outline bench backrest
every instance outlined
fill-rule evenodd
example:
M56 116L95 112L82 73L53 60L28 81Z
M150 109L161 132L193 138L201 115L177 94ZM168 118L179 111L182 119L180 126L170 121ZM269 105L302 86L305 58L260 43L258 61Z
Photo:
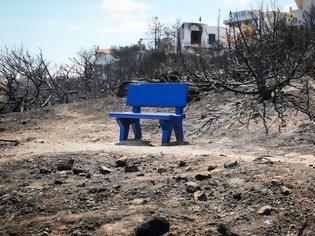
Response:
M188 84L180 83L147 83L143 84L128 84L128 92L126 106L142 107L172 107L181 108L185 107L187 103L188 91Z

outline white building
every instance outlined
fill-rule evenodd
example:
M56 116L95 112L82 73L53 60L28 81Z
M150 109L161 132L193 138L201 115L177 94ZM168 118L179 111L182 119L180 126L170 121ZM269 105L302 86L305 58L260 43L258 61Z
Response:
M228 19L223 22L226 25L230 26L241 23L242 24L251 25L249 24L253 23L253 19L256 17L258 17L259 11L257 10L242 10L244 11L232 12L231 12Z
M111 49L98 49L96 52L96 63L94 64L101 66L110 64L116 60L112 54L112 53Z
M177 40L176 51L186 53L193 53L197 50L201 48L210 48L216 45L223 37L226 33L226 29L222 27L208 26L207 24L197 23L187 23L189 22L181 24L183 25L178 29L177 34Z
M260 11L256 10L242 10L244 11L232 12L231 12L228 19L224 21L224 24L230 27L233 26L244 25L251 26L255 27L256 23L254 22L261 17L263 17L265 22L267 25L274 21L275 11L268 11L261 13ZM290 8L289 12L279 12L280 16L286 19L286 24L289 26L295 26L299 25L298 16L298 14L299 10L292 10L292 8ZM276 11L277 15L278 17L278 11L277 13Z

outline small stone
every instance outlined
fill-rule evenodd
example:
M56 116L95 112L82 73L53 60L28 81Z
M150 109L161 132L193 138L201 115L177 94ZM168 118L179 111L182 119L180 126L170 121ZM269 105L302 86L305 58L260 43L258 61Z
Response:
M230 163L224 163L224 168L231 169L235 168L239 166L239 162L237 161Z
M49 168L47 167L40 167L40 174L49 174L53 171Z
M211 175L209 174L197 174L195 177L196 180L201 181L206 180L211 178Z
M292 192L290 189L285 186L282 186L281 189L281 193L284 195L290 195Z
M116 167L125 167L127 164L127 158L122 158L118 160L117 160L115 164L116 164Z
M174 177L176 182L182 182L180 181L188 182L188 178L184 176L179 176L181 175Z
M86 178L91 178L92 177L91 173L87 172L89 173L86 173Z
M167 170L167 169L163 167L159 167L157 170L158 173L161 174L168 171Z
M99 166L99 172L104 175L109 174L112 172L109 168L105 166L101 166L100 168Z
M74 162L74 160L73 159L70 159L66 160L62 160L62 161L58 163L57 168L58 171L64 171L71 170L73 166Z
M76 186L81 187L85 187L86 186L86 182L84 181L79 181L78 185Z
M55 185L59 185L63 184L63 181L61 180L55 180L54 183Z
M205 192L197 191L195 192L194 193L194 200L197 201L207 201L207 194L206 196Z
M207 170L210 171L212 171L218 167L215 165L209 165Z
M81 168L82 167L77 167L73 168L72 172L73 170L73 174L74 174L78 175L82 173L86 173L87 171L86 170Z
M197 183L193 182L186 182L186 191L190 193L193 193L201 189L200 188L200 187Z
M234 193L233 195L233 199L238 200L236 201L240 201L242 198L242 194L240 193Z
M137 236L148 236L150 235L155 236L159 236L163 235L168 232L170 228L170 224L168 220L162 217L159 217L155 216L155 217L140 225L135 229L134 235Z
M138 172L139 170L137 166L133 165L127 165L125 166L125 170L126 174L128 172Z
M271 215L271 213L275 210L272 206L268 205L266 205L262 207L257 210L257 213L261 215Z
M101 186L95 186L91 188L90 188L89 192L92 193L99 193L104 192L108 189L104 186L100 185Z
M275 186L281 186L282 184L282 182L280 180L276 179L272 179L271 182L272 185Z
M180 161L178 165L180 167L184 167L188 164L184 161Z

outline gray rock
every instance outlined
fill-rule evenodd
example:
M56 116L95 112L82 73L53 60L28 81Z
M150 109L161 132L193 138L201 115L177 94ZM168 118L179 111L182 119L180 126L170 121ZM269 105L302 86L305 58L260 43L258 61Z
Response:
M78 175L83 173L87 173L87 170L84 169L80 167L74 167L72 171L74 172L72 173Z
M195 192L194 193L194 199L196 202L201 201L207 201L207 194L206 196L205 192L197 191Z
M186 182L186 191L190 193L193 193L201 189L200 188L200 187L197 183L193 182Z
M92 193L98 193L105 192L107 190L106 186L100 185L99 186L95 186L89 189L89 192Z
M179 176L181 175L174 177L176 182L182 182L180 181L188 182L188 178L184 176Z
M44 167L40 167L40 168L39 171L40 169L40 174L49 174L53 171L49 168L47 167L42 166Z
M62 160L62 161L58 163L57 168L58 171L64 171L71 170L73 166L74 162L74 160L73 159L70 159L66 160Z
M115 164L116 164L116 167L125 167L127 164L127 160L129 159L125 158L120 158L122 159L117 160Z
M269 205L265 205L261 207L257 210L257 213L260 215L271 215L272 212L276 210L271 206Z
M228 169L232 169L238 167L239 166L239 162L237 161L230 163L224 163L224 168Z
M180 167L184 167L188 164L184 161L180 161L178 165Z
M212 171L216 169L218 167L215 165L209 165L207 170L210 171Z
M62 185L63 183L63 181L59 179L58 179L54 181L54 184L57 185Z
M292 192L290 189L285 186L282 186L281 189L281 193L284 195L290 195Z
M158 173L160 174L168 171L167 170L167 169L163 167L159 167L157 170Z
M212 177L211 174L197 174L195 177L196 180L201 181L209 179Z
M131 172L138 172L139 170L137 166L133 165L126 165L125 167L125 171L126 173Z
M105 166L101 166L100 168L99 166L99 172L104 175L110 174L112 172L109 168Z

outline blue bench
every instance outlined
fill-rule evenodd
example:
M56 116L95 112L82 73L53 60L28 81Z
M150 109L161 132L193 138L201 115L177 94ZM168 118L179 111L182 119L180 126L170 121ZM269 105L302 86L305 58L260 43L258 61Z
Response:
M108 117L116 118L117 122L120 127L120 141L127 140L130 127L131 126L136 140L141 140L142 136L140 123L140 119L154 119L158 120L162 129L162 144L166 144L170 142L172 132L173 128L177 142L182 142L184 138L183 125L183 119L185 118L184 109L187 103L188 89L188 84L178 83L148 83L144 84L129 84L127 98L126 106L132 106L132 112L110 112ZM175 113L155 113L141 112L141 107L175 107Z

